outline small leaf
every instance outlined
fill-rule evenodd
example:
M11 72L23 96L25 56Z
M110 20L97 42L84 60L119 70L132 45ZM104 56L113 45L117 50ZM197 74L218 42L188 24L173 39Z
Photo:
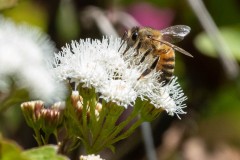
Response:
M23 151L23 155L27 156L28 157L32 160L66 160L69 158L59 155L57 155L57 147L52 145L47 145L49 146L45 146L41 147L28 150L24 152Z
M220 33L222 36L226 44L229 48L232 53L237 60L240 60L240 44L239 46L240 38L240 26L234 26L230 27L225 27L220 29ZM195 38L194 43L197 49L202 53L208 56L213 57L217 57L217 51L209 37L208 37L206 33L201 33Z
M110 145L106 147L109 148L114 154L115 152L115 147L113 145Z

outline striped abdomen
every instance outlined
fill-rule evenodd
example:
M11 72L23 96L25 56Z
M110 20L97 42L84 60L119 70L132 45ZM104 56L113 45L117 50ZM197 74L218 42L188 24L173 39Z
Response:
M158 70L156 71L161 71L162 73L160 79L161 77L160 81L165 81L166 83L170 81L173 75L175 64L175 52L172 48L168 47L164 47L166 48L162 50L159 50L160 59L158 63L156 69Z

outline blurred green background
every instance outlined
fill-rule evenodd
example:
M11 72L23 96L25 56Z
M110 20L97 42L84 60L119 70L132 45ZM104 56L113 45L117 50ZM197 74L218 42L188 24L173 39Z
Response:
M94 19L95 14L91 14L96 11L101 11L120 36L128 29L127 21L122 13L126 13L130 17L138 21L141 25L153 27L159 30L172 25L183 24L191 27L191 33L181 42L177 45L191 53L195 58L190 58L176 52L176 68L175 73L183 89L185 94L188 98L187 102L186 115L181 115L181 121L176 117L170 117L164 114L152 123L154 137L154 141L159 160L174 160L178 159L191 160L211 159L215 160L240 159L240 79L238 74L231 78L219 58L218 53L189 4L187 0L182 1L174 0L151 0L147 1L127 0L117 0L113 1L105 0L21 0L0 0L0 14L12 19L17 23L24 22L40 28L49 35L59 49L64 45L72 40L76 40L87 37L94 38L101 38L103 34L99 26ZM240 60L240 1L236 0L213 0L209 1L205 0L204 2L226 43L237 62ZM29 148L36 146L31 129L27 127L24 121L23 116L18 105L7 109L0 113L0 131L4 137L16 140L23 148ZM101 154L108 159L146 159L144 148L140 132L136 132L133 136L124 141L119 143L115 155L106 150Z

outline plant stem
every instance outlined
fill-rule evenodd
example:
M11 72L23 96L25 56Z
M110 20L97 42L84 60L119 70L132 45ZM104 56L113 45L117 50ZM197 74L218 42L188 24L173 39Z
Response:
M41 137L41 135L38 129L34 129L35 135L36 136L34 136L38 144L38 146L42 146L43 145Z

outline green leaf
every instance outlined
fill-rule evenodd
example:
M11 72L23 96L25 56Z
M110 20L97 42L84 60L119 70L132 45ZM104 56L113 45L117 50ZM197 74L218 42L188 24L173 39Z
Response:
M57 154L57 146L51 145L35 148L26 151L22 151L22 149L13 141L8 140L1 138L1 133L0 135L0 159L3 160L66 160L69 158Z
M110 145L106 147L109 148L114 154L115 152L115 147L113 145Z
M0 159L3 160L13 160L17 159L18 160L30 160L30 159L22 155L21 154L21 149L14 141L6 140L1 138L1 134L0 137Z
M236 26L234 26L228 27L220 28L220 33L223 37L224 40L226 44L229 48L232 53L237 60L240 60L240 44L239 46L240 38L240 25ZM217 57L217 52L212 42L205 32L203 33L201 33L195 38L194 43L197 49L202 53L208 56L213 57Z
M41 147L28 150L23 152L23 155L28 157L32 160L66 160L69 158L59 155L57 155L57 146L51 145L47 145L49 146L45 146Z

